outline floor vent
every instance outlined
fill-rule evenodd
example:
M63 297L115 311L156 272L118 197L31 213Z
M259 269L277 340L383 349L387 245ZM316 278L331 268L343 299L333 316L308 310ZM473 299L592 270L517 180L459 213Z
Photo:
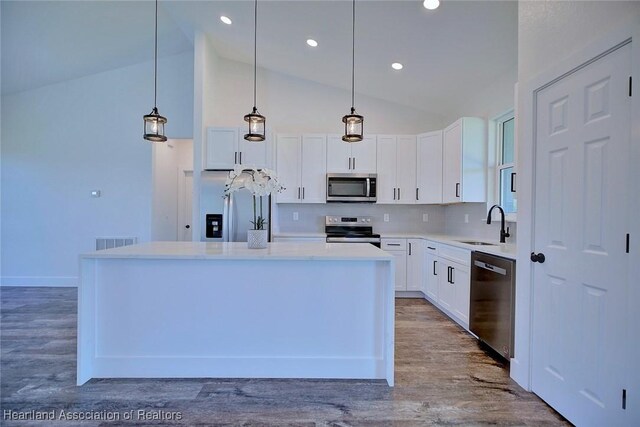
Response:
M110 249L125 246L132 245L137 242L137 237L103 237L101 238L96 238L96 250Z

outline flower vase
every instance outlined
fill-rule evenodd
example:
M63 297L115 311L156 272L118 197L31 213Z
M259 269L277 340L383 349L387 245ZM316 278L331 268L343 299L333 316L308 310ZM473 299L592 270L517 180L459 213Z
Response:
M256 230L252 229L247 231L247 241L249 249L262 249L267 248L267 240L268 242L267 230Z

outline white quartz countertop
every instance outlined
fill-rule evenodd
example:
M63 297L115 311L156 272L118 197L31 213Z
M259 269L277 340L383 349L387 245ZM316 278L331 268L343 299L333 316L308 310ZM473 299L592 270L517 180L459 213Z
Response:
M423 233L384 233L380 236L384 239L387 238L401 238L405 239L410 238L424 239L457 247L464 249L486 253L503 257L515 260L517 255L517 248L516 244L508 243L500 243L496 240L477 238L473 238L462 236L458 236ZM461 241L479 241L491 244L489 245L475 245L464 243Z
M92 252L80 256L85 259L97 258L104 259L108 258L117 259L200 259L267 260L313 260L336 261L387 261L392 260L393 256L372 245L354 245L346 243L306 243L287 242L269 243L267 249L248 249L246 242L234 242L230 243L214 242L166 242L160 241L139 244Z

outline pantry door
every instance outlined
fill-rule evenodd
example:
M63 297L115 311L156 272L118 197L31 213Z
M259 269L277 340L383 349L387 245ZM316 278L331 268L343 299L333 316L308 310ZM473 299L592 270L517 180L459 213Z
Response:
M631 186L627 179L629 169L631 99L629 95L629 77L631 73L631 42L570 73L536 93L535 157L534 251L544 254L544 262L538 257L533 270L532 390L574 424L582 426L619 425L623 419L622 398L625 374L624 358L626 326L627 266L626 239L631 191L638 191L638 183Z

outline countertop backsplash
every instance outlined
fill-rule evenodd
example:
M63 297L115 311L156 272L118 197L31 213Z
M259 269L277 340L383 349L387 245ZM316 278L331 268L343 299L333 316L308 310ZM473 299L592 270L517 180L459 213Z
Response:
M326 215L347 216L372 216L372 224L374 232L379 234L392 233L427 233L442 234L496 241L499 239L500 221L493 221L491 225L486 224L487 207L486 203L467 203L443 206L437 205L383 205L360 203L330 203L326 204L278 204L275 209L274 216L276 221L274 231L282 233L324 233L324 223ZM511 237L507 239L507 243L516 243L516 223L506 223L510 228ZM389 222L384 221L384 214L389 214ZM298 216L298 220L293 220L295 212Z
M402 232L441 233L445 228L445 206L431 205L383 205L360 203L329 203L325 204L278 204L275 216L278 221L278 232L302 233L306 232L315 233L324 233L325 216L329 215L344 216L370 216L372 220L373 232L381 234L395 232ZM389 214L389 222L384 221L384 214ZM293 218L296 211L298 215L298 220L294 222ZM428 222L422 221L425 213L428 217Z

